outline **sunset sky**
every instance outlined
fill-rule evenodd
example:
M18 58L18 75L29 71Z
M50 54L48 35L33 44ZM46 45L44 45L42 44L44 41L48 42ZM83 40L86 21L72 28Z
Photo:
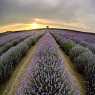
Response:
M47 26L45 25L49 25L51 27L66 28L85 31L91 32L95 32L95 0L0 0L0 32L8 31L23 30L39 28L43 28Z

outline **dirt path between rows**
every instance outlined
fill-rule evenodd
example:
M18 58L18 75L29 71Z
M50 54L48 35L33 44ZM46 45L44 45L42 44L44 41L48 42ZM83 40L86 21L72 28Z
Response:
M27 69L27 67L29 63L30 62L34 52L35 52L36 48L35 46L32 47L31 48L27 53L25 57L23 58L19 64L11 77L11 78L8 84L5 89L5 90L2 95L14 95L12 94L13 92L14 91L15 91L17 85L18 85L21 75L24 73L25 69Z
M59 52L63 58L65 67L67 67L64 69L66 69L69 74L70 72L69 76L70 74L72 78L76 80L74 80L75 82L77 87L79 87L81 92L81 95L86 95L85 92L86 94L85 89L85 80L83 78L77 71L70 59L64 52L64 50L63 52L60 48Z

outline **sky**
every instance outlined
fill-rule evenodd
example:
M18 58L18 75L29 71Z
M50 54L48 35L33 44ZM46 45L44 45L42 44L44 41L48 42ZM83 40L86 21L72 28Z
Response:
M68 28L71 29L79 30L91 32L95 32L95 0L0 0L0 32L14 30L19 29L17 30L31 29L35 27L36 29L39 25L39 27L45 27L46 25L50 25L52 27Z

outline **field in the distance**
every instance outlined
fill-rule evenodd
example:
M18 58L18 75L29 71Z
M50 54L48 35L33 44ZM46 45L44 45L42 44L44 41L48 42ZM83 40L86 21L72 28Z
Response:
M77 31L62 29L50 29L46 28L48 29L43 29L24 31L10 32L4 33L0 33L0 95L95 95L95 34L87 33L85 33Z

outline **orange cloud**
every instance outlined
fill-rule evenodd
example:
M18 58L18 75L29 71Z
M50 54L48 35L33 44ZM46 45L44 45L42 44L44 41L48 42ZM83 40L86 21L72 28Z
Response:
M45 28L47 25L52 28L65 28L78 30L85 31L89 31L89 30L85 25L78 22L67 22L53 21L45 19L35 18L32 23L16 23L4 26L0 27L0 30L1 32L10 31L25 30L34 29L41 28Z
M83 24L78 22L65 22L57 21L53 21L45 19L43 19L35 18L34 20L35 22L48 25L52 27L61 28L66 28L80 30L85 31L86 30L87 32L88 28Z
M24 30L31 29L31 24L27 24L19 23L15 23L17 24L12 24L0 27L0 31L3 32L7 31L11 31Z

